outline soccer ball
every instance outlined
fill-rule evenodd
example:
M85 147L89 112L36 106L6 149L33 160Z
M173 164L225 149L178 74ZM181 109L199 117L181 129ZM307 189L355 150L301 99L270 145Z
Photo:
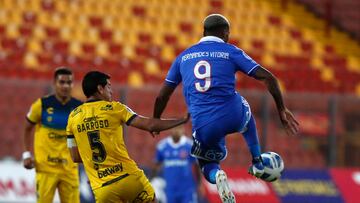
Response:
M284 163L280 155L274 152L265 152L267 153L262 153L261 156L263 161L264 169L265 172L264 173L260 178L265 181L270 182L272 182L280 178L281 174L284 169Z

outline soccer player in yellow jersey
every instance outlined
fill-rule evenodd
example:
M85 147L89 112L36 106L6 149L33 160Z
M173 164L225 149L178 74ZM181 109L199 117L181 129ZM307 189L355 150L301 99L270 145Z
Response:
M67 126L68 144L72 157L75 162L82 162L88 177L97 202L155 202L155 196L154 190L143 172L129 156L123 138L123 129L122 124L124 124L151 132L157 132L171 128L182 124L188 121L188 116L181 119L170 119L164 120L145 117L138 115L125 105L112 100L112 93L110 80L110 76L101 72L96 71L92 71L86 74L82 82L83 92L87 98L87 102L79 106L70 113Z
M23 164L26 169L31 169L35 167L36 173L36 186L37 202L42 203L49 203L53 201L55 190L58 189L60 199L62 203L75 203L80 202L79 189L78 165L73 162L67 148L66 135L66 128L68 116L71 111L82 103L78 100L71 97L71 92L73 85L73 75L71 70L67 68L58 68L54 74L54 87L55 93L38 99L33 103L26 117L26 122L24 131L24 141L25 151L23 154ZM31 144L33 139L32 132L35 127L34 142L34 159L31 153Z

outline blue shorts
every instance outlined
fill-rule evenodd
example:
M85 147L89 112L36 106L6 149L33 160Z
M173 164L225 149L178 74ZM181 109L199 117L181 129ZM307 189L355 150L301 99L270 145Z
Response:
M237 132L242 132L246 131L246 127L251 117L252 117L250 107L247 101L243 97L239 96L239 98L231 105L226 109L223 110L227 112L225 116L223 116L218 119L203 126L198 129L193 129L193 138L194 142L191 151L191 155L199 159L210 161L220 161L226 158L227 152L225 144L225 135Z

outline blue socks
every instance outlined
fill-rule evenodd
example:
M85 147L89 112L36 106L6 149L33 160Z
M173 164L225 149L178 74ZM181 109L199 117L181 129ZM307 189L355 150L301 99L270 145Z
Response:
M255 121L252 115L247 125L247 129L243 134L243 135L253 158L258 157L261 155L261 152L258 137Z
M217 163L208 163L203 166L202 165L202 170L203 174L207 181L208 181L213 184L216 184L216 174L218 170L220 170L219 164Z

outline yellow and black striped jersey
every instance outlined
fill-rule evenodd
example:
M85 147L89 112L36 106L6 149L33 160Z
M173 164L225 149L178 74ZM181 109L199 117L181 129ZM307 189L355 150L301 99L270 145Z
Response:
M67 128L67 134L69 138L74 137L76 142L77 147L93 190L110 183L120 177L128 174L132 174L140 171L135 162L129 156L123 138L123 129L122 124L129 124L132 119L136 117L135 113L125 105L115 101L111 102L100 100L95 101L90 101L73 110L69 116Z
M67 148L66 139L66 126L68 117L71 111L81 104L81 101L73 98L65 104L63 104L56 99L55 95L50 95L38 99L33 103L26 117L28 121L36 125L34 139L34 145L35 167L37 172L58 173L70 173L77 174L77 164L73 163L69 152Z

